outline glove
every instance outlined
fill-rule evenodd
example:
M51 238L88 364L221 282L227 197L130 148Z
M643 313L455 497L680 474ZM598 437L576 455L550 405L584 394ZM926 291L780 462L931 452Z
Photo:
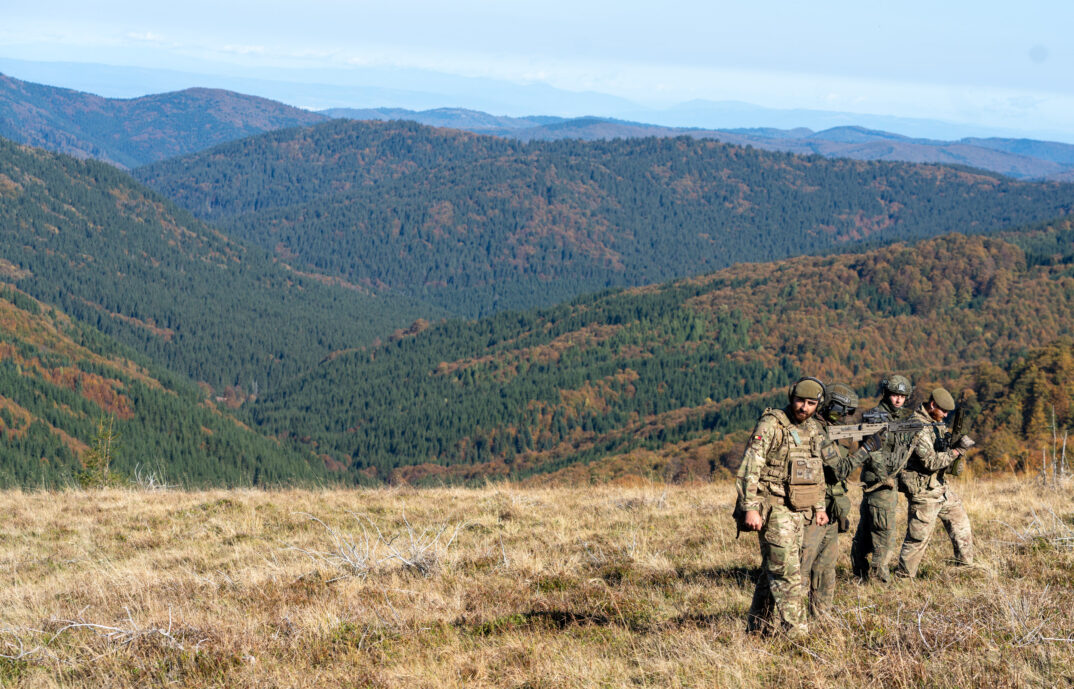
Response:
M883 439L886 434L886 429L882 429L875 434L864 439L862 446L869 452L874 452L880 449Z

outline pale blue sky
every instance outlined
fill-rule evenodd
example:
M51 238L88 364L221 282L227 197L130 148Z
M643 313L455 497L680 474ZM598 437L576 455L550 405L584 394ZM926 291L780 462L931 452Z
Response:
M666 107L689 100L742 101L773 108L800 108L932 119L1019 131L1035 137L1074 141L1074 50L1068 33L1074 25L1074 3L1068 1L976 2L682 2L482 0L387 2L188 0L171 4L142 0L54 1L0 0L0 59L103 63L237 76L268 66L282 75L300 67L316 83L362 83L363 75L384 68L401 68L614 95L650 107ZM364 107L364 102L294 104Z

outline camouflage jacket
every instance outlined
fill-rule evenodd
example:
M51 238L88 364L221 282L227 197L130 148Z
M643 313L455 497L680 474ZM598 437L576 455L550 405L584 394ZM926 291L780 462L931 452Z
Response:
M946 426L929 426L920 430L913 436L912 453L906 467L900 476L900 487L911 497L927 497L932 493L942 493L944 484L943 471L957 459L957 455L950 451L939 452L935 449L936 439L946 431ZM927 424L934 424L923 405L915 413L915 418Z
M738 507L743 511L760 511L767 496L785 497L788 471L788 456L793 448L801 449L808 448L811 455L819 458L821 449L827 439L820 421L812 417L798 424L793 423L785 410L768 409L762 415L751 437L738 470L736 484ZM823 493L815 505L815 509L824 509L825 503Z

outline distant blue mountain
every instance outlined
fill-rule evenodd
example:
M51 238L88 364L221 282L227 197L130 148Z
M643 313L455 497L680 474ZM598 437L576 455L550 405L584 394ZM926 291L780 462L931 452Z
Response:
M612 117L506 116L468 108L444 107L416 110L401 107L333 108L317 113L262 98L214 88L194 88L129 99L110 98L0 75L0 137L77 156L97 158L127 168L201 150L216 144L280 128L311 125L331 117L364 120L413 120L423 124L530 141L572 138L586 140L647 137L689 136L805 155L970 166L1021 179L1074 180L1074 145L1014 138L984 137L940 140L845 123L818 131L802 125L812 120L853 121L851 114L796 111L801 118L786 128L772 126L713 128L671 126L650 120ZM690 119L681 113L689 111L728 121L742 121L752 117L756 123L787 117L790 111L763 110L744 103L715 103L693 102L676 111L644 111L655 117ZM376 87L368 95L398 103L409 101L413 93ZM594 99L591 103L607 112L635 107L624 101ZM553 108L566 93L540 86L545 107ZM924 121L900 121L904 132L925 127ZM473 82L455 80L456 88L479 89ZM118 78L125 73L118 67L100 72ZM171 85L181 83L175 73L165 73ZM314 84L303 84L311 95L321 87ZM249 86L265 86L258 80Z
M224 89L264 97L312 110L347 107L425 110L455 107L525 119L532 113L550 113L567 119L589 115L677 128L735 129L760 127L784 130L805 127L818 131L844 126L858 126L915 137L955 141L966 137L1024 139L1026 132L926 119L816 110L767 108L743 102L695 100L664 108L646 107L622 98L601 93L568 91L543 84L522 84L501 80L467 77L420 69L369 67L332 70L248 68L229 66L229 74L220 74L218 65L191 60L182 71L98 64L28 61L0 57L0 71L24 80L70 88L114 98L129 98L196 87Z

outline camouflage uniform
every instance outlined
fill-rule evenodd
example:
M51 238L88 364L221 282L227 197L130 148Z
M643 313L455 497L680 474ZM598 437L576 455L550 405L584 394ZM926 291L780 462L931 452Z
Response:
M836 563L839 555L838 534L849 530L849 521L851 505L847 492L846 478L853 469L860 465L869 456L862 448L852 454L832 442L831 450L825 452L825 503L830 522L823 526L813 523L807 527L803 542L802 559L803 584L809 592L810 612L815 615L830 607L834 597ZM836 452L834 457L828 452Z
M860 519L852 541L851 556L853 573L862 579L875 578L885 582L890 581L889 563L894 554L896 545L896 519L898 502L897 475L907 460L912 437L907 433L889 434L884 436L880 449L871 453L862 470L863 496L860 508ZM863 414L863 423L907 419L913 411L904 407L894 408L885 397L884 402Z
M938 452L935 448L936 438L945 431L943 427L928 426L914 435L911 459L900 477L900 487L908 496L908 524L899 559L898 575L914 578L938 518L942 522L952 541L955 561L961 564L972 564L974 555L972 532L967 514L959 497L945 482L944 472L956 459L956 455L949 451ZM934 423L923 406L914 415L924 423Z
M801 551L805 528L814 520L816 511L824 508L823 472L820 452L825 440L822 424L812 417L794 424L788 410L766 410L757 424L737 474L738 509L743 512L758 511L763 521L759 536L762 564L748 618L748 629L755 631L764 630L774 612L780 626L795 636L807 631L801 571ZM814 483L793 485L792 472L795 465L802 466L807 461Z
M808 592L810 610L811 614L816 615L830 607L834 596L836 562L838 558L838 534L845 529L842 525L846 517L837 520L835 514L849 515L850 504L845 494L845 482L826 485L826 506L831 521L823 526L813 523L806 527L802 548L801 567L803 585ZM841 486L842 492L837 495L833 494L833 488L838 491ZM841 499L845 506L838 503ZM846 512L841 512L844 506Z

